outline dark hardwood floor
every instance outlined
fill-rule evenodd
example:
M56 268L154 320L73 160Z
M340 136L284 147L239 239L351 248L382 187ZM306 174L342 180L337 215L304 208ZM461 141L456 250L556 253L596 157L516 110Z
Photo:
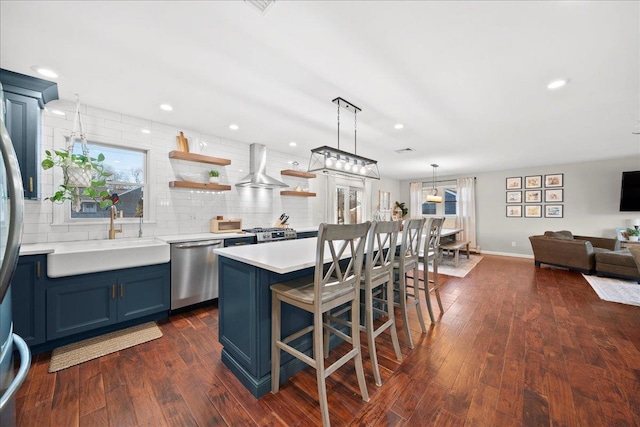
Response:
M400 324L398 328L404 360L397 362L387 332L377 339L383 384L376 388L371 374L367 348L364 352L370 403L360 399L352 361L327 379L332 425L393 426L547 426L640 426L640 307L601 301L580 274L559 269L535 268L532 260L487 255L466 278L444 277L441 291L445 312L438 323L431 326L427 333L422 335L414 312L411 324L416 349L409 350ZM50 352L37 355L25 385L20 390L17 400L18 426L264 426L304 426L321 424L314 370L306 369L284 384L279 394L254 399L221 363L216 305L173 316L160 324L164 337L54 374L47 373Z

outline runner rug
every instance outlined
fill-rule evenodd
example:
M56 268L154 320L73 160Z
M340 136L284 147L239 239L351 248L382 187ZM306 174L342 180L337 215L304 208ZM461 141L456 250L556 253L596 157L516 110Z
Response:
M52 353L48 372L52 373L109 354L143 343L162 337L162 333L154 321L146 323L85 340L57 348Z

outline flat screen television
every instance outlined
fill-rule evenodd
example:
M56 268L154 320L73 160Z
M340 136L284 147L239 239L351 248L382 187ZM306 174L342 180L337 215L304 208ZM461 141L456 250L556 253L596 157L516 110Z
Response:
M623 172L622 177L620 201L620 211L625 212L640 212L640 171L630 171L628 172Z

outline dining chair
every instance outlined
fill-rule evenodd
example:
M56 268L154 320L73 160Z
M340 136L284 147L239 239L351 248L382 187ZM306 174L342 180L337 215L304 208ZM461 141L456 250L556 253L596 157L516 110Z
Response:
M429 217L424 228L426 235L423 249L419 258L423 260L424 274L424 278L419 280L425 284L418 288L424 291L429 315L432 323L436 322L433 312L430 296L431 292L435 293L440 312L443 313L444 311L439 292L438 270L438 266L441 260L440 238L444 222L444 217L439 218ZM431 263L433 267L432 278L429 278L429 264Z
M271 389L272 393L278 393L280 380L280 351L283 350L316 369L318 396L322 417L323 426L330 426L326 384L325 379L348 361L354 359L357 379L363 401L370 401L366 385L361 353L359 319L360 311L360 282L366 238L371 222L361 224L349 225L340 225L320 224L317 240L315 268L313 275L271 285L272 297L272 344ZM352 320L350 335L341 331L340 337L352 345L350 350L336 361L325 368L323 334L325 313L344 304L350 304ZM289 304L313 314L312 324L284 338L281 337L281 303ZM313 350L310 356L293 347L290 342L312 332ZM325 260L327 255L330 259L325 267Z
M419 322L423 333L426 333L426 327L423 318L417 286L412 285L418 281L419 271L419 252L422 233L425 219L406 219L403 224L402 237L400 250L394 261L394 275L399 293L399 304L403 318L404 327L410 348L414 348L413 340L410 332L408 318L408 308L415 306ZM408 286L408 272L412 270L412 283ZM412 297L411 303L407 303L407 297ZM416 288L410 293L408 288Z
M389 329L393 346L397 359L401 361L402 357L396 328L394 312L393 289L393 263L399 230L402 223L401 221L382 221L373 222L367 236L364 270L361 276L360 287L364 294L364 324L360 324L360 330L366 333L369 352L375 382L378 387L382 385L375 344L375 340L382 332ZM326 320L328 326L325 330L325 358L329 349L327 345L331 332L338 334L341 332L332 325L337 324L351 327L351 320L344 319L344 315L351 307L345 307L328 313ZM374 314L380 317L387 317L385 321L376 328L374 324Z

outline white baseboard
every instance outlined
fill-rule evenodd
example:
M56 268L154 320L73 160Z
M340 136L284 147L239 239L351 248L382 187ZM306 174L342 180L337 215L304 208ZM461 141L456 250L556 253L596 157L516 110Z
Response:
M487 254L492 255L503 256L514 257L532 259L535 257L533 255L525 254L510 253L504 252L486 251L482 251L482 254Z

